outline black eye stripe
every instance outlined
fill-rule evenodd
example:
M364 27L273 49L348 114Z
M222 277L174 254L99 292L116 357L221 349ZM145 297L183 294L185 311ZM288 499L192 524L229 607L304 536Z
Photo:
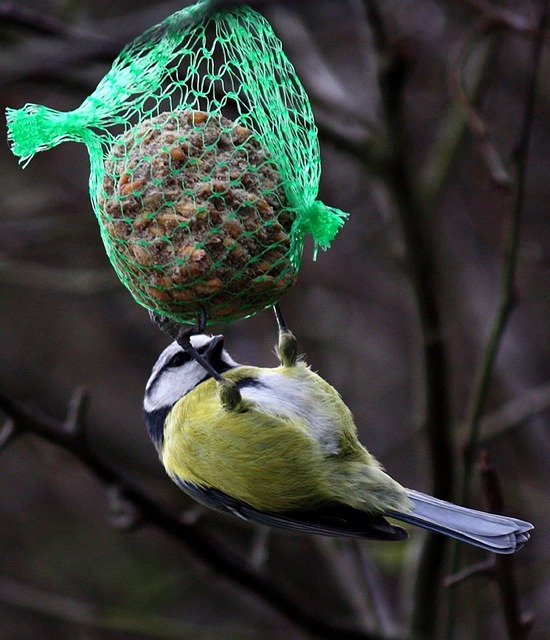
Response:
M179 351L170 358L166 365L167 368L176 368L181 366L191 361L191 357L184 351Z

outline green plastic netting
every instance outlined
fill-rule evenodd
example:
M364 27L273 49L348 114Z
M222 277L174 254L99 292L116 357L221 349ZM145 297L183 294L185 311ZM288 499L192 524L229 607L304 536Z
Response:
M29 103L19 110L7 109L8 132L13 151L26 166L34 154L68 140L84 142L90 154L90 195L108 257L122 282L141 305L179 322L194 322L202 306L209 322L247 317L274 303L295 284L300 265L305 234L311 234L316 247L327 248L345 219L345 214L316 200L320 176L320 158L317 133L308 97L271 26L262 16L247 6L210 14L208 0L203 0L154 26L124 48L94 92L76 110L66 113Z

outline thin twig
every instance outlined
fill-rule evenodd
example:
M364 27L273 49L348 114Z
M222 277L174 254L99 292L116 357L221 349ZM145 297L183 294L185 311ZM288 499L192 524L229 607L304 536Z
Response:
M438 206L442 194L450 178L468 129L468 122L465 109L455 101L451 101L448 106L447 112L442 118L438 127L435 140L427 155L420 179L420 187L422 199L426 209L433 213ZM496 44L495 34L491 34L478 44L476 55L469 63L468 83L470 104L477 103L482 94L486 78L490 72ZM449 73L453 73L453 64L451 68Z
M490 412L485 414L481 420L480 431L480 442L485 444L489 439L499 436L530 418L538 414L542 413L550 408L550 383L547 382L541 385L525 391L520 395L509 400L496 409Z
M459 145L463 137L464 125L467 124L479 143L479 148L482 158L491 178L497 186L508 188L511 183L511 178L503 163L497 150L491 139L490 132L481 115L474 107L481 86L487 70L487 62L492 56L496 35L505 30L512 31L521 36L531 38L539 33L536 21L503 7L480 0L461 0L479 13L480 17L460 47L450 66L449 81L450 92L454 99L446 120L440 128L440 135L428 157L423 178L423 192L427 206L433 206L445 184ZM469 70L468 91L465 89L462 75L467 61Z
M536 22L512 10L481 0L461 0L463 4L466 4L480 13L488 24L509 29L519 34L528 36L537 35L538 31L538 26Z
M485 38L495 25L483 19L471 29L456 58L451 66L451 70L448 77L450 93L455 103L462 109L471 132L477 141L481 158L492 181L496 186L506 188L511 185L511 178L497 150L492 141L489 129L481 115L473 105L464 86L463 71L472 53Z
M320 638L346 640L382 640L381 636L360 630L341 627L335 623L323 620L305 608L265 576L249 567L246 560L218 540L172 514L148 496L118 468L108 464L90 449L74 424L74 414L83 415L80 411L70 413L71 429L67 429L67 420L57 420L36 409L0 396L0 410L6 414L11 425L9 442L15 436L28 432L39 436L67 450L77 458L108 488L117 487L117 500L124 499L140 514L140 522L155 526L184 546L191 555L204 564L211 570L251 593L302 630Z
M490 557L473 564L469 565L456 573L445 577L442 582L442 586L447 587L453 587L466 581L474 577L484 576L485 577L494 577L495 571L494 561L492 557Z

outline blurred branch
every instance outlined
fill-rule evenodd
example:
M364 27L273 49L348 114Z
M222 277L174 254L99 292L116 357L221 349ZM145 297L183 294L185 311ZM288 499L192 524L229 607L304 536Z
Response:
M448 587L454 586L468 579L479 576L488 577L496 581L500 593L504 616L509 638L513 640L525 640L533 622L533 617L530 613L522 614L519 599L519 592L515 575L514 566L515 559L513 555L495 555L483 561L469 566L446 578L443 584ZM504 513L504 502L499 480L495 469L489 462L487 452L483 451L480 456L479 468L488 510L493 513Z
M475 108L465 89L463 78L463 72L473 51L477 52L478 44L484 40L489 28L484 20L471 29L452 66L449 75L449 88L455 103L464 113L465 120L472 134L477 141L482 161L493 183L499 187L509 187L511 183L511 178L497 150L492 141L489 130L482 117ZM482 58L489 59L488 53L484 57L482 52ZM493 47L487 46L488 51Z
M464 472L462 492L462 500L465 505L468 501L471 475L478 448L482 413L496 359L505 328L515 302L515 282L520 240L520 226L525 203L525 182L529 148L532 130L537 81L542 49L544 31L547 13L547 0L545 0L544 7L540 21L538 37L534 39L529 85L527 89L525 110L519 140L515 154L516 176L516 192L504 254L504 263L500 287L500 301L487 344L474 381L474 391L467 422L469 426L469 437L464 456Z
M68 420L58 420L46 415L36 408L0 396L0 410L8 416L4 431L0 428L0 441L4 446L23 433L35 434L69 451L103 483L110 489L116 487L117 501L124 500L130 504L134 512L140 515L138 522L155 526L184 546L191 555L202 562L212 571L224 577L254 595L302 630L318 638L345 640L382 640L381 636L359 630L344 628L334 623L323 620L309 611L263 575L249 567L246 560L228 548L220 541L173 515L149 497L119 469L111 466L104 461L87 446L83 422L83 409L86 398L79 392L69 411ZM137 523L139 518L133 518L132 522Z
M515 154L516 178L516 192L504 254L504 262L500 286L500 300L486 346L474 378L473 395L467 420L469 434L464 453L463 473L461 499L462 504L468 504L474 464L478 452L481 433L481 422L482 414L496 360L505 329L515 303L515 282L520 240L520 225L525 204L525 187L527 163L533 123L536 89L547 17L548 0L544 0L539 24L538 33L533 42L531 68L526 95L526 102L519 140ZM447 626L447 636L451 637L456 615L456 602L451 602ZM455 544L453 548L452 573L457 573L460 561L460 553L459 546Z
M334 578L335 583L351 607L362 628L367 629L379 620L376 611L371 611L369 607L370 603L366 592L362 568L358 565L355 551L352 540L346 541L342 545L338 540L317 536L315 541L318 548L329 568L330 575Z
M519 592L514 569L515 557L511 555L496 555L479 562L468 566L445 578L443 584L447 587L455 586L474 577L487 577L495 581L499 590L508 635L511 640L525 640L533 622L533 617L531 613L522 614L519 598ZM495 469L489 462L487 451L483 451L480 456L479 469L488 509L492 513L504 513L504 502L499 480Z
M267 14L270 23L276 31L284 35L284 43L285 49L307 88L309 99L316 108L316 119L318 115L318 110L322 110L325 118L337 125L343 121L347 131L369 132L374 126L374 122L370 121L366 115L357 104L357 100L344 85L338 74L330 66L313 36L309 27L299 13L279 2Z
M480 442L485 443L491 438L495 437L520 424L527 419L535 415L550 409L550 384L548 382L537 387L527 390L517 397L510 400L502 405L497 409L484 415L481 420L480 427Z
M453 574L445 577L442 583L443 587L453 587L473 577L485 576L494 577L494 561L492 557L489 557L476 563L472 564Z
M384 637L395 637L397 629L387 587L381 577L377 563L373 561L361 540L341 540L317 536L315 540L317 546L328 566L329 572L357 618L366 630L375 628L380 630Z
M222 637L226 640L242 640L257 638L257 631L241 627L234 629L225 627L215 630L209 625L192 624L166 617L162 617L105 604L99 605L52 593L0 576L0 602L88 628L135 634L166 640L181 640L181 638L201 638L201 640L213 640Z
M479 143L480 154L492 180L498 186L506 188L511 186L511 177L491 139L489 130L478 110L474 106L479 98L480 91L490 69L489 63L493 56L497 33L506 29L524 37L534 38L539 31L536 21L508 9L480 0L459 0L474 9L480 14L476 23L469 32L451 62L449 74L449 89L453 99L448 112L438 129L436 140L429 153L423 173L421 187L423 200L427 208L432 210L446 184L460 145L468 126ZM466 64L468 68L468 87L466 88L463 75Z
M494 575L499 589L508 635L511 640L525 640L533 620L532 614L522 615L519 599L519 592L515 576L514 565L515 560L513 556L497 555L494 559ZM503 513L504 503L498 477L494 468L490 463L486 452L482 452L480 459L480 472L489 511L496 513Z
M22 29L26 29L41 35L60 37L65 37L67 33L68 27L67 23L52 16L48 15L41 11L31 9L14 2L0 2L0 19L4 25L8 25Z
M382 578L378 564L373 559L364 545L360 545L355 541L354 548L358 557L358 561L364 578L368 585L374 613L378 626L382 630L385 635L394 635L397 627L390 600L394 592L393 584L389 589Z
M409 164L410 147L405 129L402 107L403 88L407 77L409 57L405 42L391 40L387 32L383 17L375 1L365 0L366 8L381 62L379 77L387 135L387 151L382 167L382 176L395 202L406 247L406 261L417 308L423 357L424 389L424 431L427 439L434 495L444 499L452 499L454 475L453 445L450 429L450 406L446 355L443 339L442 323L437 297L436 272L436 252L433 242L433 221L429 219L415 187ZM421 555L416 584L412 624L412 632L414 636L433 637L438 619L438 606L446 540L443 536L428 536Z
M447 113L442 117L437 130L435 140L430 149L422 171L420 186L423 203L427 210L433 212L449 179L460 149L468 128L466 113L462 105L455 101L450 102ZM490 62L493 56L495 47L495 40L494 36L486 39L478 43L475 59L470 61L468 81L469 87L470 103L476 103L481 93L484 82L490 70ZM455 73L451 67L450 75Z
M22 287L30 287L50 291L88 295L93 295L119 289L121 285L114 275L112 269L94 269L59 267L54 267L22 260L4 259L0 256L0 282L8 283Z
M0 1L0 16L3 25L15 29L25 29L35 33L37 38L24 41L19 47L15 62L10 56L2 59L2 73L0 85L31 78L40 80L55 79L64 86L69 85L83 89L83 85L94 85L95 79L86 80L86 67L98 62L110 65L124 46L148 28L162 20L172 13L185 7L194 4L195 0L169 0L156 4L152 7L136 8L122 16L94 22L88 22L84 25L76 24L43 15L44 11L20 7L16 2L4 2ZM274 4L278 0L211 0L205 8L205 13L246 4L260 8ZM55 47L46 43L55 39Z
M530 36L537 35L539 30L538 23L512 10L490 3L485 0L461 0L462 3L469 6L480 13L489 27L498 26L507 28L519 34Z

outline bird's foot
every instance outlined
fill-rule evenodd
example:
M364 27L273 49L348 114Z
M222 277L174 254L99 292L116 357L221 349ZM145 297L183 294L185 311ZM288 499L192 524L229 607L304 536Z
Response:
M296 365L297 357L297 341L295 336L290 330L278 304L276 303L273 308L277 322L279 332L278 337L278 343L276 347L276 352L279 358L281 365L285 367L293 367Z

